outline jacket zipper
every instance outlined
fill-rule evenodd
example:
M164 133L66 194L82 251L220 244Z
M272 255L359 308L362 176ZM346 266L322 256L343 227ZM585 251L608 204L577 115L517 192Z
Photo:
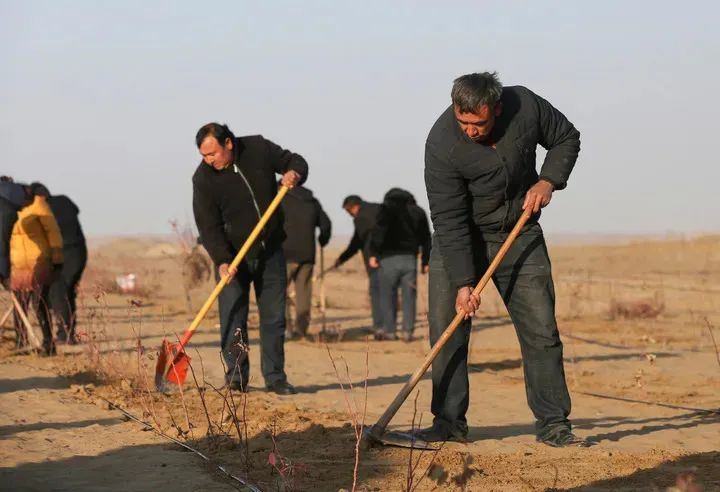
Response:
M249 191L257 214L259 221L262 216L253 190L248 181L242 172L235 163L233 165L234 171L241 176ZM264 250L265 248L265 243L264 239L261 239L261 245Z

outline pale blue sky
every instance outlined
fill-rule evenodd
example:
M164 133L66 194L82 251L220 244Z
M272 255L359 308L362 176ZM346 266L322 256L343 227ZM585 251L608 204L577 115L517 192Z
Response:
M567 190L558 193L542 219L547 233L639 233L719 231L718 156L715 148L720 110L720 8L716 2L551 2L338 2L24 1L0 0L0 172L24 181L41 180L54 192L68 194L80 207L88 235L168 233L167 219L191 220L191 176L200 158L192 140L199 125L214 120L228 123L236 134L260 133L307 158L311 170L309 184L330 214L339 235L351 232L351 220L340 208L342 197L353 192L376 202L392 186L408 188L426 205L423 177L424 140L435 119L448 104L452 78L467 72L497 70L506 85L523 84L547 98L581 130L583 150Z

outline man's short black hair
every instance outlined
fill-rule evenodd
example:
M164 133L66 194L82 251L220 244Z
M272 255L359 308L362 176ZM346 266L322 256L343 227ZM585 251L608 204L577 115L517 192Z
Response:
M5 182L14 183L14 181L12 177L5 175L1 176L0 177L0 182Z
M196 144L199 149L204 140L209 136L215 137L219 144L224 145L228 138L234 141L235 137L226 124L221 124L214 122L203 125L196 134Z
M33 195L34 196L38 195L42 196L47 197L51 196L49 191L47 187L46 186L39 182L33 182L30 184L30 188Z
M457 107L461 113L475 113L482 106L486 104L492 109L499 100L502 94L502 85L498 77L497 72L484 72L482 73L472 73L461 76L454 80L451 95L453 105Z
M348 195L344 200L342 206L345 209L356 205L360 205L362 203L362 199L360 196L356 195Z

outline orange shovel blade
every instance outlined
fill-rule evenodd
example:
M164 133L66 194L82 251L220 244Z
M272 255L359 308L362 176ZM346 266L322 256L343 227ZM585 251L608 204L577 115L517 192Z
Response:
M160 391L166 389L168 383L179 385L183 384L186 378L191 359L184 351L180 344L170 344L167 340L163 340L162 345L158 354L155 375L156 388Z

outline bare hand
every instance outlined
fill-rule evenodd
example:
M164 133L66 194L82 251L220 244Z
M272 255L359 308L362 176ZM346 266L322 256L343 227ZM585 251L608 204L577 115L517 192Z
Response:
M293 170L291 170L286 172L283 176L281 180L281 184L286 187L291 188L297 186L301 179L300 174Z
M528 207L533 213L537 213L542 208L548 205L551 200L554 187L550 182L544 180L540 180L528 190L522 209L527 211Z
M481 300L479 296L474 295L471 287L468 286L458 289L455 306L456 310L456 313L464 313L464 319L468 319L474 316L475 313L480 306Z
M423 265L421 268L421 273L423 274L427 274L429 271L429 265Z
M372 256L374 257L370 257L368 261L368 266L373 269L375 269L379 268L379 262L377 258L377 257Z
M218 268L221 278L228 276L229 278L233 278L236 274L237 273L237 269L236 268L230 269L230 265L226 263L222 263Z

